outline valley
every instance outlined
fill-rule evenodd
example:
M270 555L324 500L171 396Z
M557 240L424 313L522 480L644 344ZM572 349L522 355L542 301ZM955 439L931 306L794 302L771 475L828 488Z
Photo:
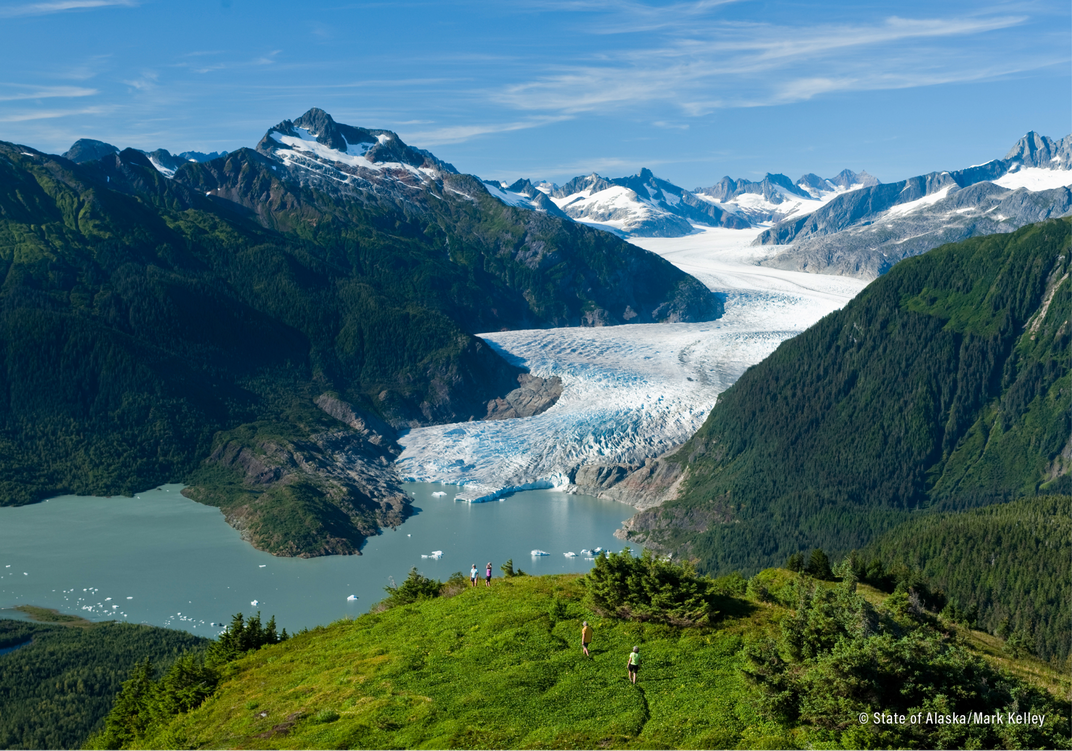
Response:
M723 301L724 316L712 322L584 328L537 329L480 334L510 361L543 378L559 377L564 391L555 406L539 415L506 421L463 422L414 428L398 439L404 450L396 463L406 480L459 484L458 500L484 501L523 487L568 487L580 466L625 464L635 467L680 445L699 428L717 399L746 369L761 361L782 343L844 305L866 286L865 280L784 270L756 264L772 253L769 247L751 245L758 231L697 227L692 235L675 238L634 238L629 242L657 254L700 281Z

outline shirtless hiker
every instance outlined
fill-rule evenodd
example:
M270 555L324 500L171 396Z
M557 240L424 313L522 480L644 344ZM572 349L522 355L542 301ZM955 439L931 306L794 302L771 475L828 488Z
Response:
M582 642L582 649L585 656L590 656L588 647L592 640L593 635L593 631L587 621L584 621L582 625L582 632L581 636Z

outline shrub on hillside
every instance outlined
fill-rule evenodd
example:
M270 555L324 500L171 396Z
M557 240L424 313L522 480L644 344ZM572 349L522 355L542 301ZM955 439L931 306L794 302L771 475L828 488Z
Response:
M431 599L439 596L443 585L441 581L424 576L414 566L410 571L405 581L400 585L391 584L384 588L389 596L379 604L386 608L412 603L422 599Z
M761 706L766 714L784 722L821 729L833 747L882 748L1067 748L1069 704L990 666L938 630L906 591L896 594L877 610L854 592L851 581L831 588L802 583L795 612L781 621L781 639L759 638L746 647L746 678L761 691ZM975 712L987 716L1027 713L1047 716L1043 726L930 721L879 723L871 719L876 713L906 717L967 716Z
M691 565L687 563L680 564L658 557L647 551L640 557L634 557L628 547L619 554L612 553L605 557L597 557L595 567L584 578L589 606L597 613L626 619L659 621L679 625L709 625L719 613L714 607L718 596L713 579L696 575Z

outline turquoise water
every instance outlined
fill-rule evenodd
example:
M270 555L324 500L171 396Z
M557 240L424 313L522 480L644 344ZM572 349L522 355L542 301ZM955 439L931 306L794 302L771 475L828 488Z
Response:
M526 491L497 502L471 505L452 501L457 487L425 483L406 483L418 512L401 526L369 540L359 556L333 556L310 559L278 558L251 548L216 510L181 497L178 485L165 486L128 498L61 497L30 506L0 509L0 610L27 603L96 620L119 620L179 628L207 636L216 635L235 613L274 615L278 626L293 631L364 613L385 595L383 588L391 582L401 583L414 565L427 576L444 580L457 570L467 574L473 562L482 570L490 559L495 578L501 577L499 566L510 557L516 567L534 574L587 571L593 562L562 554L598 547L617 551L623 545L611 535L635 510L620 503L547 490ZM533 548L551 553L546 557L531 557ZM421 558L442 549L442 558Z

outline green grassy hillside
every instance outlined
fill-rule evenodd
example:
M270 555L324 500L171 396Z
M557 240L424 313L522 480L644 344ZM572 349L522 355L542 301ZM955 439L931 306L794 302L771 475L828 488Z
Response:
M586 603L584 586L578 576L518 577L471 590L464 579L454 596L424 599L303 633L230 664L216 693L196 710L180 716L138 746L168 748L574 748L1021 747L1067 745L1070 710L1064 685L1061 698L997 672L955 636L900 595L873 607L844 585L819 586L783 571L768 571L748 588L740 577L714 582L721 610L714 625L687 627L601 616ZM886 728L858 723L859 711L998 709L1016 703L1020 710L1048 714L1043 729L912 727ZM642 665L636 687L627 679L626 657L634 644L641 648ZM595 626L590 660L581 654L579 639L582 619ZM841 681L838 707L829 703L831 681ZM827 701L817 718L815 706Z
M795 551L818 547L839 554L865 545L921 509L960 510L1047 492L1067 492L1072 380L1069 363L1072 281L1069 277L1072 220L1062 219L948 246L899 263L844 307L779 348L722 394L704 425L671 460L688 468L680 497L631 519L631 534L647 546L659 546L696 558L703 570L714 572L779 564Z

